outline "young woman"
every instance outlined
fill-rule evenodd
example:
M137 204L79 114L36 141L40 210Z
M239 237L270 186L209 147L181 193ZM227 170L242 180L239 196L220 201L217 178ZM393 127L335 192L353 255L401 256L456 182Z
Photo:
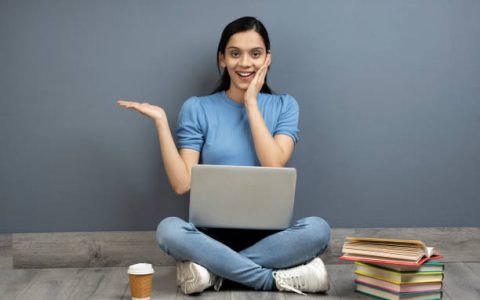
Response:
M163 109L150 104L119 100L118 105L134 109L153 119L157 128L163 162L171 186L178 195L189 191L192 165L200 163L215 164L283 167L289 161L298 138L298 105L295 99L288 94L274 95L267 84L267 74L271 59L270 43L266 29L260 21L252 17L243 17L227 25L222 34L217 53L217 67L224 69L219 85L211 95L191 98L184 103L179 114L176 133L178 148L175 144ZM273 290L301 292L326 292L330 286L324 264L318 257L327 247L330 237L330 227L321 217L309 217L298 220L288 229L274 232L219 230L199 228L177 217L168 217L159 223L156 236L161 249L177 259L177 283L185 294L198 293L213 286L217 291L225 278L259 290Z

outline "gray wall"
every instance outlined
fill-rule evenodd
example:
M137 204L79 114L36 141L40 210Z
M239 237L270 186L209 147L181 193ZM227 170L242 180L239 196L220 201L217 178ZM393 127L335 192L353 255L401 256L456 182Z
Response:
M480 1L474 1L251 1L94 1L0 0L0 232L100 231L107 230L153 230L161 219L171 215L187 217L188 196L176 197L168 185L160 157L157 137L153 122L138 113L115 106L118 98L146 100L164 107L173 127L182 102L191 96L208 94L216 81L215 51L221 31L227 23L240 16L253 15L263 20L271 35L273 62L269 79L272 87L278 93L288 92L299 101L301 138L290 164L298 169L298 178L295 216L321 215L334 227L480 226L480 134Z

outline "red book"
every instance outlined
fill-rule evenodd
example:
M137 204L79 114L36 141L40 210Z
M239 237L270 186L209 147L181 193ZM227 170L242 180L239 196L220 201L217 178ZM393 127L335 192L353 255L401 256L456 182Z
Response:
M437 260L443 258L443 256L439 254L435 254L437 255L432 255L431 257L427 257L425 256L418 261L419 262L414 262L404 261L392 259L382 258L378 258L364 257L357 255L343 255L339 257L339 258L343 260L356 261L371 263L386 264L402 265L409 266L420 266L427 261L432 260Z

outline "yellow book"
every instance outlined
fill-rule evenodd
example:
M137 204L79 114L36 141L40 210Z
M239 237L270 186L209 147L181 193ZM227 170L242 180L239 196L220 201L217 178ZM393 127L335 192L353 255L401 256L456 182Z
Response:
M420 283L433 282L443 282L444 271L414 272L402 272L390 270L383 268L359 262L355 262L357 268L355 272L356 274L374 278L390 282L397 284Z

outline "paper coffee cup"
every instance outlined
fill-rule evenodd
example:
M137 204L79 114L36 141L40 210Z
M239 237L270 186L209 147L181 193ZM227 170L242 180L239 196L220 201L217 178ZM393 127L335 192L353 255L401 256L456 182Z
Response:
M147 263L140 263L129 266L127 273L128 273L131 292L132 300L151 300L152 285L153 275L154 271L152 265Z

